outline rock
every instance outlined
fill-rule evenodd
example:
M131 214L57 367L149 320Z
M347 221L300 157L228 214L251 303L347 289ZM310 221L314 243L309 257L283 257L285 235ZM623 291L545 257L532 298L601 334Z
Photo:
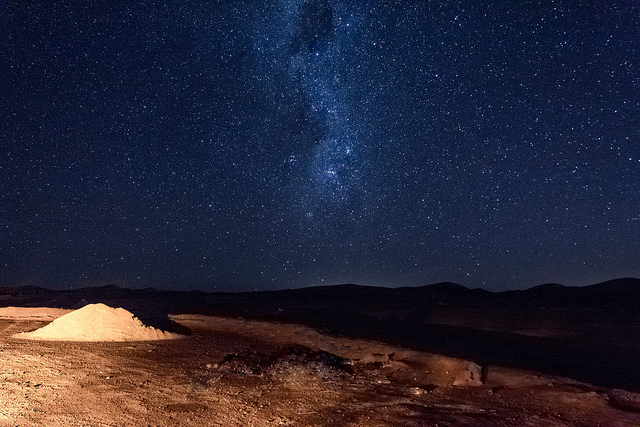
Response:
M431 384L425 384L427 385L413 387L409 388L409 390L410 394L417 395L422 395L424 394L433 392L439 386Z
M467 387L477 387L483 385L482 378L482 367L475 363L471 362L466 362L464 367L457 375L453 383L454 386Z
M386 354L376 353L372 353L363 356L357 363L364 364L383 365L389 363L390 357Z
M640 393L635 393L624 390L618 389L610 390L607 393L611 405L620 409L632 412L640 412Z

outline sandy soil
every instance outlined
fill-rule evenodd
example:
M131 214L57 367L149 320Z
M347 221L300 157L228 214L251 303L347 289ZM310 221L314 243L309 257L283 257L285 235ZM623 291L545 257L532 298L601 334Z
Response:
M467 365L466 361L393 347L383 343L332 336L302 326L182 314L173 318L191 328L194 334L186 339L132 343L35 341L15 339L13 335L42 327L48 322L29 319L0 319L0 425L97 426L181 425L216 426L298 426L321 425L344 426L382 426L395 425L418 426L452 425L495 426L640 426L640 414L616 407L616 400L634 399L635 395L604 390L569 380L491 366L484 368L482 385L475 387L452 386Z
M60 317L73 311L73 310L55 308L41 307L0 307L0 319L27 320L34 320L51 321Z

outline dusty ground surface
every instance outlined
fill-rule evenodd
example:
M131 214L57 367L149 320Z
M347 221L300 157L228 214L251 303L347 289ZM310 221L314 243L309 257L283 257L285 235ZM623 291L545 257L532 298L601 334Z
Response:
M33 330L48 323L41 320L1 319L0 325L0 425L97 426L183 425L212 426L384 426L395 425L418 426L640 426L640 413L632 412L637 395L607 390L565 379L492 366L484 367L483 384L475 387L452 386L465 366L465 361L390 346L383 343L332 336L301 326L204 316L182 315L173 318L190 328L194 334L184 340L122 343L98 343L31 341L12 338L15 333Z

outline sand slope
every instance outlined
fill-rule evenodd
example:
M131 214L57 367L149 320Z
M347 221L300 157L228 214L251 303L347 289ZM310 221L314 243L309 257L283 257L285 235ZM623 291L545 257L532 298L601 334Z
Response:
M99 303L87 305L58 318L49 324L32 332L22 333L15 335L16 338L43 340L90 341L140 341L173 339L180 338L180 335L167 332L146 326L130 312L122 308L112 308L104 304Z

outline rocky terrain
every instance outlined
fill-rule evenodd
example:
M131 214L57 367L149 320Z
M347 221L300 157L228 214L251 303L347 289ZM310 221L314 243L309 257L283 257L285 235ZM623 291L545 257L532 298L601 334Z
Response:
M497 294L445 284L409 289L387 289L345 286L264 293L235 294L167 293L150 289L133 291L114 287L88 288L72 291L51 291L38 288L2 288L0 294L5 316L0 310L0 425L299 425L374 426L378 425L625 426L640 426L638 359L638 279L624 279L588 287L571 289L552 284L526 291ZM110 342L38 341L16 338L17 334L36 330L68 312L95 302L128 309L145 324L189 335L178 340ZM10 306L32 307L30 312L7 314Z

